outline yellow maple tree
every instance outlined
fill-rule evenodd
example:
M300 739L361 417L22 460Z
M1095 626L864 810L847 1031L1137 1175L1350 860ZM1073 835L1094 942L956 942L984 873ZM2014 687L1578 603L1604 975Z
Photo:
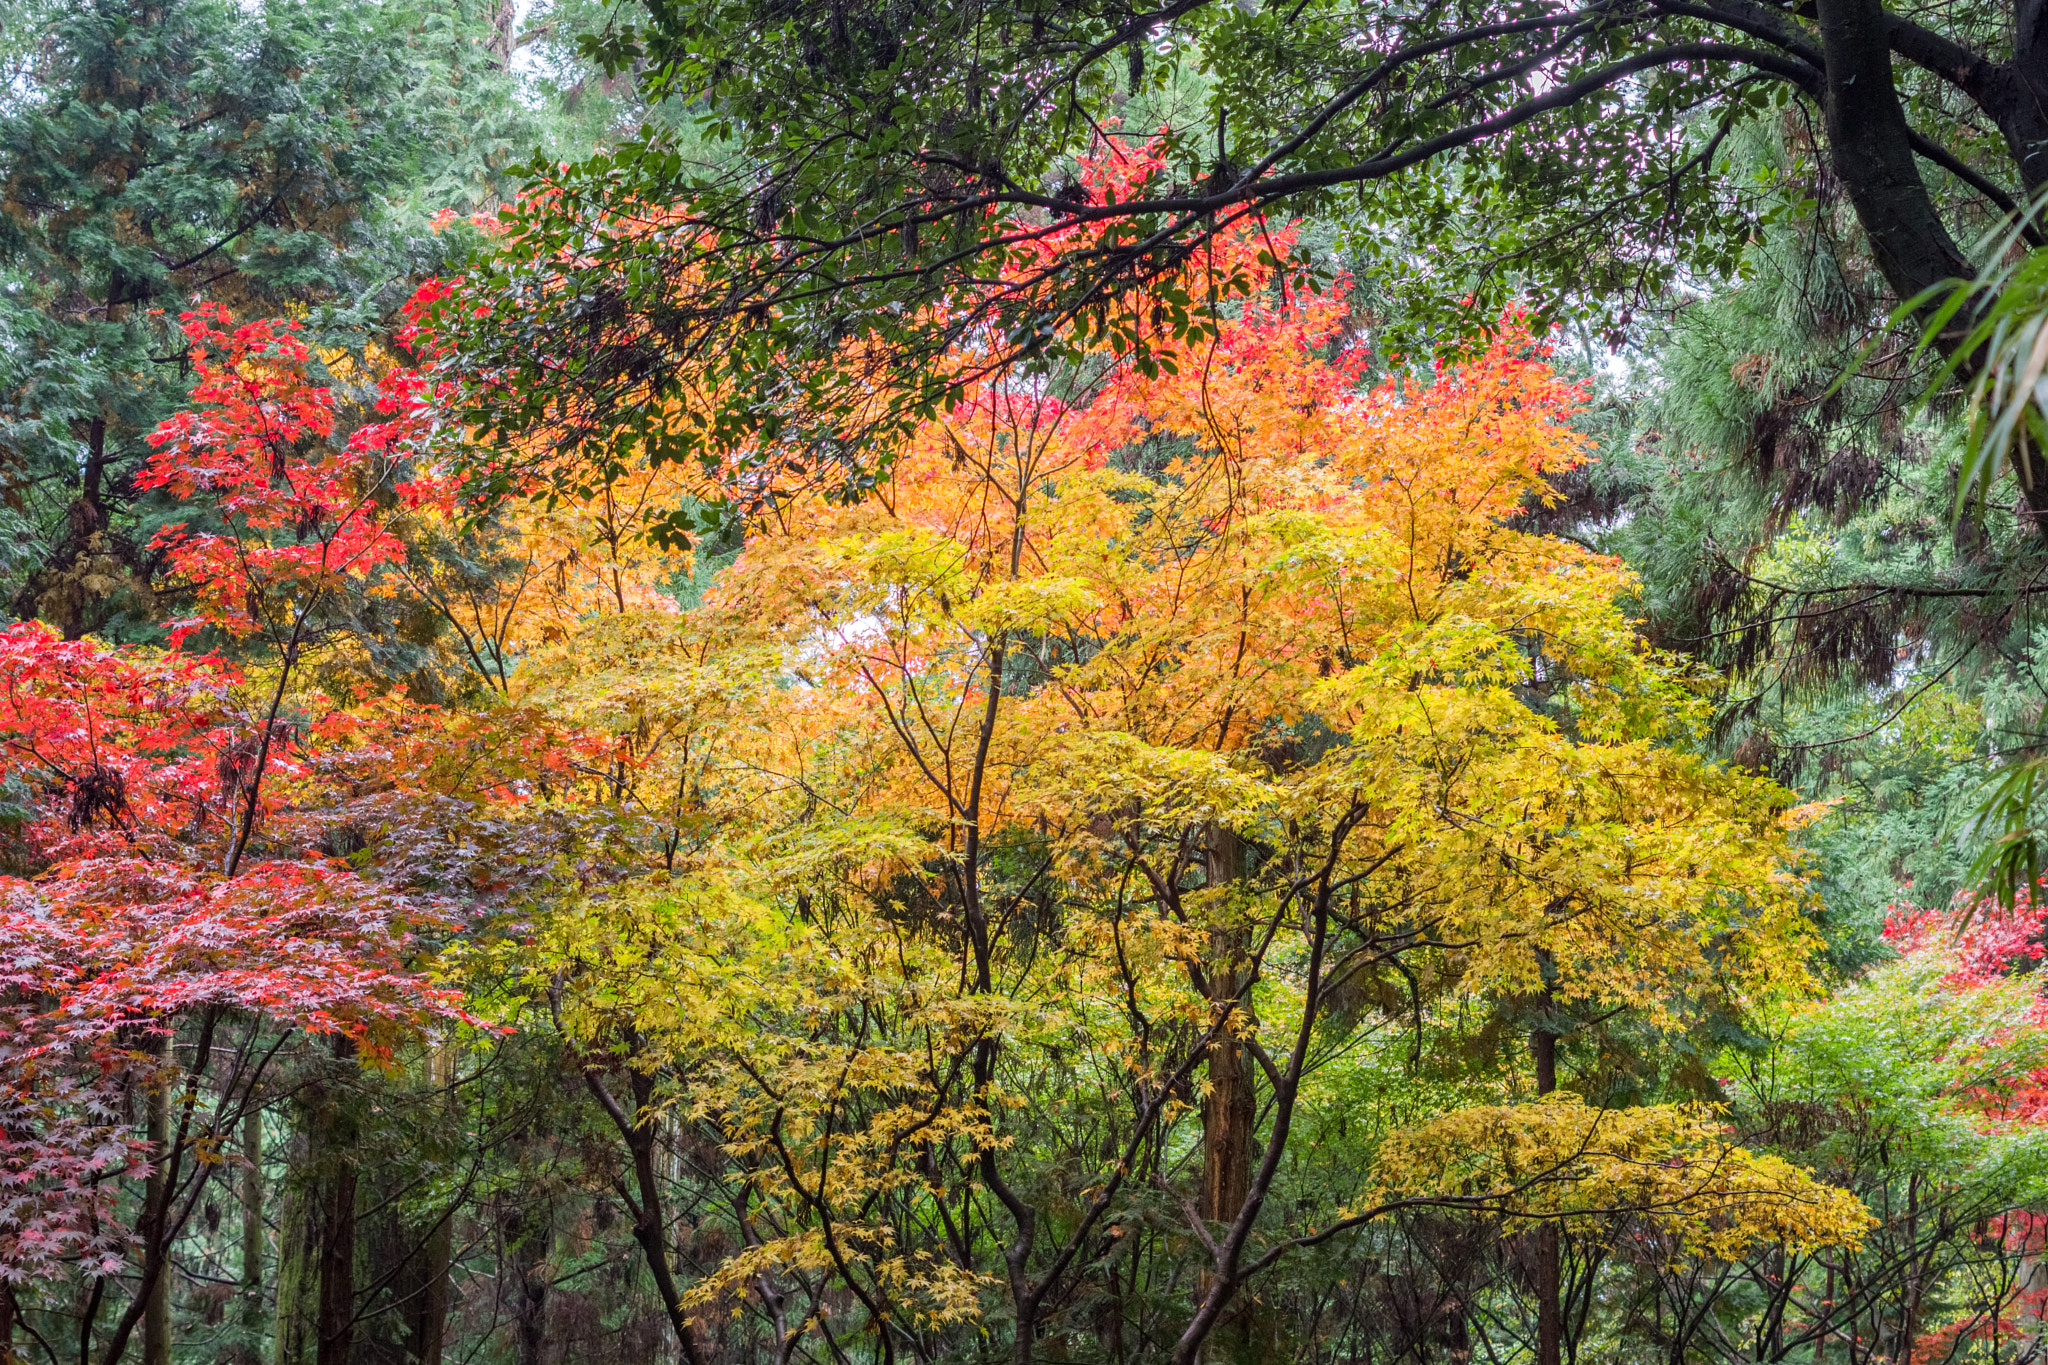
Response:
M1265 282L1210 337L1159 349L1142 371L1106 347L1075 365L970 384L958 406L917 429L871 499L787 496L752 524L744 553L686 621L627 611L574 635L537 674L564 704L633 717L635 781L678 795L663 873L562 910L538 942L569 1028L635 1077L645 1104L677 1108L722 1134L756 1231L686 1296L694 1312L783 1276L828 1278L847 1296L788 1330L871 1334L877 1346L1002 1306L1021 1360L1113 1241L1143 1226L1201 1249L1172 1356L1191 1363L1258 1273L1369 1215L1273 1201L1295 1113L1317 1085L1342 998L1531 997L1671 1021L1706 999L1734 1008L1804 987L1809 937L1780 788L1697 756L1702 710L1685 669L1645 647L1616 603L1630 582L1619 562L1513 524L1583 452L1570 421L1580 397L1512 320L1487 348L1423 381L1364 384L1338 303ZM1847 1236L1853 1220L1786 1170L1765 1196L1714 1209L1765 1236ZM1217 271L1257 276L1262 233L1242 233ZM1187 1191L1172 1233L1159 1231L1161 1191Z

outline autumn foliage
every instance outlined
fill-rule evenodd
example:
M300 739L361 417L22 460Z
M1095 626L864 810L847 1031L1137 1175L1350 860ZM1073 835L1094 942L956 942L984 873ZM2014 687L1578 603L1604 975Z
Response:
M1455 999L1681 1027L1689 1010L1749 1008L1805 991L1808 937L1784 791L1695 756L1704 712L1687 669L1645 647L1615 604L1630 580L1616 561L1513 524L1584 452L1571 421L1584 396L1513 317L1464 361L1371 382L1337 294L1299 293L1269 268L1286 235L1260 226L1221 238L1184 287L1231 297L1209 333L1133 352L1108 322L1076 358L1023 376L964 377L958 403L913 431L868 499L791 489L752 523L744 550L697 611L605 614L533 663L529 698L620 735L628 789L674 831L662 874L561 904L541 922L527 987L588 1050L593 1091L627 1080L649 1114L673 1105L712 1127L760 1226L682 1299L710 1322L760 1284L829 1275L852 1299L801 1331L878 1341L1003 1316L1027 1340L1051 1304L1096 1292L1101 1241L1147 1226L1190 1247L1200 1279L1159 1347L1192 1362L1276 1264L1400 1211L1442 1205L1510 1219L1521 1206L1512 1174L1446 1176L1491 1117L1550 1122L1535 1152L1556 1211L1637 1199L1718 1231L1716 1246L1853 1244L1866 1219L1791 1164L1747 1155L1697 1109L1642 1110L1615 1171L1639 1149L1685 1153L1685 1169L1654 1189L1563 1160L1603 1131L1597 1110L1496 1105L1416 1130L1379 1198L1316 1156L1315 1114L1336 1101L1324 1051ZM1006 1279L982 1272L946 1228L1008 1228ZM1073 1095L1090 1095L1082 1146L1040 1126Z
M288 322L227 327L223 312L206 308L185 319L197 376L193 407L166 424L141 484L207 505L218 529L171 528L163 538L175 571L189 583L198 615L174 623L170 652L62 640L35 623L0 634L0 786L11 798L0 920L8 1024L0 1066L8 1115L0 1154L9 1204L0 1222L0 1276L25 1281L77 1264L105 1276L120 1266L130 1233L117 1206L124 1179L177 1170L257 1085L261 1059L240 1054L211 1117L187 1102L176 1134L131 1135L137 1098L191 1083L214 1062L205 1048L188 1063L167 1052L179 1027L196 1022L204 1039L226 1042L221 1020L347 1037L367 1056L387 1055L393 1041L463 1016L456 995L431 987L416 969L416 935L453 924L444 902L368 878L321 845L318 716L288 715L279 704L307 632L308 605L404 553L378 519L372 439L337 447L331 395L306 380L307 351ZM202 626L233 636L283 631L279 653L262 677L175 644ZM160 1243L166 1218L190 1213L145 1207ZM152 1244L144 1274L160 1274L161 1250Z
M1511 312L1465 353L1416 370L1368 353L1344 297L1283 271L1293 230L1247 220L1153 293L1105 308L1030 366L985 373L973 344L951 357L954 400L903 432L857 498L770 443L682 469L631 450L571 485L519 475L562 457L548 430L525 432L490 494L442 407L460 358L428 330L436 309L498 306L436 282L416 297L403 343L425 366L313 352L294 323L190 313L191 405L159 431L141 484L199 510L161 534L177 608L168 650L62 640L32 624L0 634L0 790L11 804L0 898L0 1276L136 1277L106 1354L139 1328L217 1169L262 1173L265 1112L288 1113L299 1145L277 1339L348 1343L356 1329L355 1208L427 1229L375 1292L417 1271L447 1292L456 1212L487 1198L436 1153L380 1205L358 1187L364 1065L419 1079L438 1122L531 1159L552 1140L590 1164L585 1193L628 1210L636 1289L684 1358L941 1357L973 1340L1119 1342L1127 1329L1176 1364L1281 1349L1276 1304L1342 1248L1448 1225L1555 1276L1564 1245L1626 1245L1642 1265L1854 1254L1877 1224L1855 1195L1736 1130L1736 1097L1695 1075L1671 1102L1601 1100L1592 1072L1643 1039L1704 1052L1710 1028L1810 1018L1818 940L1789 791L1709 759L1704 676L1644 642L1621 606L1634 582L1619 560L1528 527L1586 455L1583 385L1558 373L1545 335ZM1998 922L1956 948L1957 992L2004 981L2039 930ZM671 549L674 511L736 508L725 566ZM541 1120L454 1076L511 1057L549 1098ZM1090 193L1114 193L1156 171L1144 148L1086 168ZM523 1270L522 1339L540 1314L540 1259ZM499 1241L526 1257L531 1230L496 1212ZM2025 1088L1980 1111L2032 1123Z

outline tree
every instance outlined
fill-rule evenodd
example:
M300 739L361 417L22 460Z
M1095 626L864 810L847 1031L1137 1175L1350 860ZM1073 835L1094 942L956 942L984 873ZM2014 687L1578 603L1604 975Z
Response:
M134 1295L115 1319L100 1358L116 1361L139 1326L151 1359L165 1359L170 1251L221 1164L212 1154L231 1141L261 1093L284 1041L295 1029L348 1036L375 1054L401 1031L462 1017L448 994L431 989L408 963L410 936L440 919L434 904L381 888L289 841L273 856L221 871L224 849L246 845L257 809L283 817L273 780L268 801L249 773L251 750L231 702L234 675L202 660L130 658L97 643L66 643L33 623L7 631L1 779L25 801L11 839L33 877L10 876L4 884L7 1133L5 1155L12 1197L0 1274L17 1286L78 1268L92 1286L78 1340L90 1348L99 1304L117 1279L131 1236L141 1254ZM123 1182L146 1178L148 1187L130 1227L114 1217ZM137 1099L149 1107L145 1142L123 1135Z
M2037 1351L2042 1295L2029 1269L2041 1249L2037 1207L2048 1151L2039 1108L2044 1062L2041 997L2030 970L2039 952L2040 911L2023 897L2016 908L1986 902L1968 917L1902 906L1886 929L1901 954L1825 1000L1807 1001L1760 1023L1769 1043L1746 1062L1725 1058L1728 1111L1751 1145L1792 1159L1860 1198L1877 1219L1859 1246L1816 1253L1791 1247L1735 1256L1715 1275L1675 1265L1648 1248L1609 1291L1642 1304L1628 1331L1658 1353L1705 1359L2020 1360Z
M359 1312L353 1271L360 1134L347 1082L361 1062L389 1059L394 1043L465 1016L416 971L415 935L452 929L450 907L414 876L368 877L341 858L382 794L403 783L415 830L430 825L438 770L411 745L452 740L436 716L397 704L372 710L304 687L304 665L341 644L379 574L406 551L383 524L386 507L433 497L403 480L425 429L416 375L388 372L380 420L338 430L333 391L310 381L311 355L295 322L257 321L228 329L226 308L208 304L184 316L194 404L161 425L136 484L204 507L206 528L174 524L159 533L167 561L198 614L173 624L171 653L124 651L23 626L10 637L6 782L24 793L13 901L16 1111L43 1111L48 1123L18 1130L23 1161L48 1163L49 1131L82 1132L101 1144L86 1164L20 1172L71 1214L37 1216L69 1237L112 1215L123 1146L112 1124L130 1098L148 1097L147 1139L133 1167L148 1179L133 1226L142 1257L136 1293L112 1320L103 1358L116 1361L139 1324L146 1361L168 1360L173 1252L235 1137L261 1162L261 1115L298 1068L302 1107L325 1119L311 1158L315 1190L287 1215L286 1280L310 1263L307 1359L346 1361ZM118 1224L72 1248L39 1232L20 1264L89 1252L93 1286L75 1330L89 1348L118 1259L104 1251ZM176 649L200 629L270 649L260 680ZM280 1339L296 1342L296 1296L279 1283ZM331 1058L286 1045L299 1032L334 1036ZM533 752L525 743L500 747L500 763Z
M1509 1213L1513 1184L1340 1201L1296 1135L1320 1102L1325 1059L1444 1001L1550 994L1564 1006L1672 1021L1705 999L1740 1003L1801 986L1807 941L1775 788L1687 754L1698 715L1683 673L1635 641L1612 601L1627 581L1611 560L1504 525L1579 448L1565 420L1577 397L1517 329L1424 386L1357 389L1335 301L1292 292L1272 267L1291 235L1259 223L1216 242L1216 275L1246 280L1242 310L1192 342L1159 337L1144 364L1103 349L1042 383L971 383L951 413L920 425L871 499L842 505L821 491L775 503L697 613L614 617L567 644L543 695L577 697L572 660L615 668L633 702L616 708L631 800L673 792L686 847L657 874L594 890L542 919L524 993L584 1052L584 1076L641 1168L669 1115L715 1137L737 1222L709 1276L685 1289L675 1263L712 1234L666 1212L646 1174L620 1187L686 1353L729 1311L748 1311L775 1340L937 1359L967 1323L995 1316L1015 1360L1034 1359L1043 1341L1134 1332L1175 1361L1280 1349L1249 1300L1265 1276L1406 1206ZM1842 1203L1707 1142L1699 1168L1749 1172L1757 1199L1826 1240L1854 1235ZM1200 1271L1192 1282L1141 1276L1154 1256Z
M1021 360L1124 307L1129 288L1167 284L1209 242L1267 212L1331 216L1365 271L1397 282L1400 319L1461 332L1526 290L1546 312L1578 304L1617 327L1675 280L1725 278L1755 226L1725 143L1754 119L1803 122L1812 156L1844 190L1878 270L1899 300L1973 273L1960 241L2018 210L2040 188L2038 90L2048 35L2029 7L2008 22L1966 7L1910 16L1872 0L1787 7L1732 0L1511 7L1168 4L951 5L928 10L734 3L651 7L649 22L593 36L591 51L652 72L651 89L687 100L717 155L684 154L679 135L656 123L636 142L539 181L489 278L514 305L495 311L479 342L520 381L476 408L481 420L514 433L555 411L573 443L648 442L663 460L807 430L812 456L855 489L880 452L829 441L850 424L882 434L956 396L972 375L931 363L970 336L988 368ZM1113 198L1086 184L1078 163L1126 117L1159 109L1168 124L1155 170ZM709 409L641 412L706 368L727 380ZM1029 278L991 289L996 264L1054 241ZM1178 305L1183 328L1205 313L1199 299Z

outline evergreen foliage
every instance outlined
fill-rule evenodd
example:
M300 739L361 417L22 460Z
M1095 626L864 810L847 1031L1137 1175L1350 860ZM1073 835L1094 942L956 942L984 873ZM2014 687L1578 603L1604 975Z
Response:
M537 135L457 11L431 5L360 5L327 0L245 6L226 0L24 0L7 15L8 78L0 98L0 332L8 529L5 565L17 614L50 618L72 639L90 630L150 631L158 611L151 594L163 565L150 540L178 511L134 487L149 433L177 407L192 379L178 314L206 300L249 316L283 313L307 318L322 346L358 349L385 328L417 277L450 255L426 221L435 210L496 202L508 163L529 153Z

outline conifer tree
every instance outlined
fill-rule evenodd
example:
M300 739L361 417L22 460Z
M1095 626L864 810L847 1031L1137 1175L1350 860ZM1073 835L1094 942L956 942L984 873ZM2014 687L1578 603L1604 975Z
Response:
M511 104L478 73L454 80L488 58L430 6L359 6L320 0L247 7L225 0L31 0L7 26L14 43L0 118L0 430L12 534L7 548L16 616L44 616L71 639L128 615L152 622L145 596L161 560L147 548L154 515L131 482L147 453L146 435L176 407L192 377L176 315L204 299L245 315L317 312L326 341L356 341L406 297L410 277L439 247L407 200L422 186L441 196L478 193L457 164L480 149L481 104Z

